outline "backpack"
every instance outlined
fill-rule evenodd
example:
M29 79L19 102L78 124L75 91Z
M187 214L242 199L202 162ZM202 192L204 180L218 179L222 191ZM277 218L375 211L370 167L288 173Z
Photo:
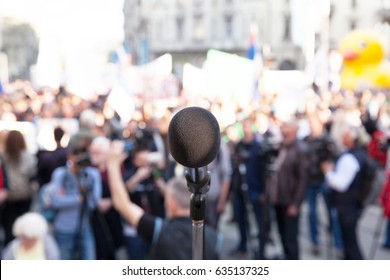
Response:
M360 181L359 186L357 192L357 199L359 206L363 207L369 204L368 197L369 199L370 195L374 191L374 184L376 180L377 173L379 166L377 162L368 156L368 154L364 152L359 159L357 156L361 168L360 175Z
M39 211L44 218L50 223L53 223L55 219L56 214L56 210L55 209L51 207L51 203L53 190L51 183L50 182L48 183L43 185L39 191L38 197L39 197L38 201L39 205Z
M53 187L50 181L49 183L42 185L42 186L39 191L38 195L38 199L39 211L44 218L50 223L54 223L56 217L57 211L57 209L53 208L51 202L52 202L53 188ZM67 170L64 175L63 182L63 186L65 186L65 184L67 177Z

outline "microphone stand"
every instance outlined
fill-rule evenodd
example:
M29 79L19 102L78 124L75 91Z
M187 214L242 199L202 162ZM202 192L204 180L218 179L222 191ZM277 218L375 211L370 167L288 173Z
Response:
M192 194L190 200L190 216L192 219L192 252L193 260L200 260L204 259L204 227L206 200L207 193L210 187L210 174L206 167L202 167L200 168L187 168L185 171L185 176L187 181L187 185L189 190Z

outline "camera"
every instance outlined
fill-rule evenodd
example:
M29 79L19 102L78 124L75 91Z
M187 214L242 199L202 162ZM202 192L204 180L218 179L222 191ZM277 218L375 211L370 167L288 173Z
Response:
M129 139L125 140L125 143L123 151L129 154L131 154L136 148L136 144L134 140L132 139Z
M83 168L91 165L91 161L90 156L88 152L84 152L86 153L81 154L76 157L76 161L75 163L77 167Z
M261 147L261 151L263 159L264 159L266 172L269 174L271 174L276 171L276 168L275 163L277 158L279 154L280 144L271 134L270 134L265 133L264 136Z
M71 153L75 156L74 165L80 168L84 168L91 165L91 162L90 155L87 148L82 146L80 147L78 147L71 151Z

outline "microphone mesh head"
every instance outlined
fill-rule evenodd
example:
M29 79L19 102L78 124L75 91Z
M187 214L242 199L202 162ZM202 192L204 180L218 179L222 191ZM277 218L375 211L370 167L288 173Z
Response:
M169 124L168 133L168 140L172 156L176 161L184 166L191 168L197 168L206 166L215 159L220 147L220 130L218 122L212 113L200 107L187 107L176 113Z

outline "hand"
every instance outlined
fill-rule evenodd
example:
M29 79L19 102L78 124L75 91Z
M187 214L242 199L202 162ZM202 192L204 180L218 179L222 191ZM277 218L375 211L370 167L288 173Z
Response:
M135 174L135 176L137 176L139 182L140 182L147 178L151 176L152 170L152 168L147 166L142 167L138 168Z
M8 195L6 190L5 189L1 189L3 190L0 190L0 204L1 204L6 200Z
M112 204L111 199L107 198L102 198L99 202L98 204L98 208L100 212L105 213L109 211L107 210L110 210L112 206Z
M125 141L114 140L111 144L110 149L110 151L108 155L108 165L121 165L123 161L127 158L128 154L124 152Z
M287 215L291 217L297 217L299 213L299 211L298 207L291 205L293 206L289 206L287 210Z
M259 198L258 198L260 203L262 204L265 203L266 199L266 195L263 193L261 194L260 194Z
M321 166L321 170L323 173L324 174L328 173L329 171L333 170L334 166L333 162L328 161L324 161L323 163L322 161L320 168Z
M217 208L216 210L218 214L220 214L224 212L225 208L225 201L219 200L217 204Z
M166 182L165 182L163 178L160 177L156 179L155 178L154 183L155 185L162 194L165 195Z

